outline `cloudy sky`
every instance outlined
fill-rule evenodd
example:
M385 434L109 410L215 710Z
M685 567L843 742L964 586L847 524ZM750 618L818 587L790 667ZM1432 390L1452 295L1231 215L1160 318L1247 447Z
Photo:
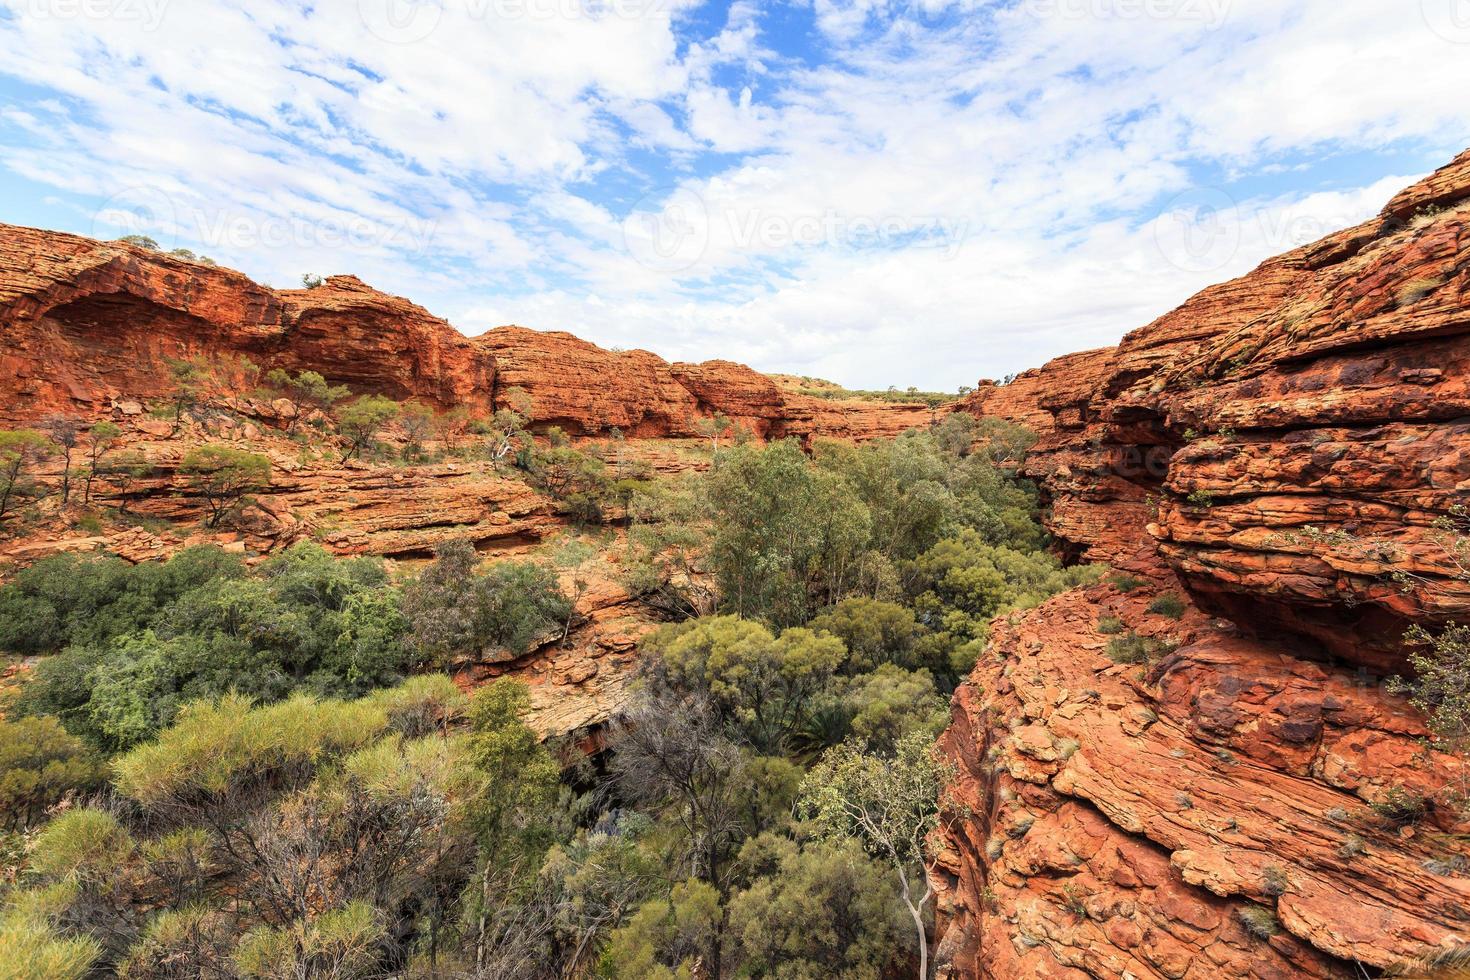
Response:
M113 237L135 232L206 254L281 288L309 273L355 273L377 287L412 298L471 334L505 323L571 331L607 346L650 348L671 359L728 358L865 387L953 388L1036 365L1060 353L1112 342L1209 284L1375 212L1393 192L1470 144L1470 0L735 0L0 0L0 221Z

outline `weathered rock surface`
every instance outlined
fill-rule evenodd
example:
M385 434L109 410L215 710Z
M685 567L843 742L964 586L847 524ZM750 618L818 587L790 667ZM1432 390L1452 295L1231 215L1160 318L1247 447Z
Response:
M1151 538L1201 602L1216 611L1309 633L1335 653L1374 667L1393 666L1398 638L1407 622L1443 622L1470 614L1470 593L1436 526L1470 498L1470 164L1469 153L1393 200L1379 218L1268 262L1246 277L1209 289L1111 349L1063 357L1004 386L983 385L963 403L967 410L1021 420L1041 435L1026 471L1040 481L1051 505L1050 526L1073 553L1100 561L1127 562Z
M1024 422L1041 437L1024 468L1044 489L1051 527L1070 554L1124 567L1149 583L1126 595L1109 585L1073 592L998 624L990 652L955 697L953 723L940 745L959 771L956 799L966 807L936 835L944 976L998 980L1020 977L1364 977L1470 941L1470 853L1454 790L1466 780L1465 761L1423 748L1422 718L1383 684L1384 674L1404 669L1404 627L1470 619L1470 588L1446 530L1470 492L1470 153L1393 199L1379 218L1268 262L1246 277L1208 290L1111 349L1061 358L1004 386L982 384L963 407ZM1395 789L1432 800L1425 824L1401 831L1370 809ZM1105 655L1111 639L1134 631L1163 645L1147 665L1118 665ZM1164 589L1188 594L1180 621L1147 610Z
M485 415L507 403L507 393L518 388L530 396L538 426L558 425L574 434L597 435L617 428L630 437L694 437L703 418L721 414L763 436L870 438L894 434L930 418L923 406L875 402L828 404L783 393L766 377L735 363L670 364L648 351L609 352L568 334L504 326L472 339L407 300L383 294L351 276L334 276L315 289L276 291L235 272L126 244L0 224L0 422L28 422L53 413L90 415L121 401L139 405L168 391L168 360L203 355L242 355L263 369L313 370L360 393L377 393Z
M1445 786L1458 782L1463 762L1440 754L1422 757L1422 724L1410 706L1352 671L1297 659L1290 648L1263 643L1195 610L1178 621L1146 611L1159 587L1140 588L1126 595L1106 585L1065 594L1013 622L999 621L990 653L954 699L954 723L940 744L960 770L955 799L971 808L940 835L941 958L950 977L1063 977L1358 977L1354 963L1377 969L1413 960L1429 948L1470 942L1470 880L1461 869L1470 850L1453 820ZM1407 839L1368 808L1396 786L1439 797L1438 820ZM1114 665L1096 623L1105 615L1119 618L1126 629L1180 645L1149 666ZM1266 935L1251 935L1241 913L1263 922Z

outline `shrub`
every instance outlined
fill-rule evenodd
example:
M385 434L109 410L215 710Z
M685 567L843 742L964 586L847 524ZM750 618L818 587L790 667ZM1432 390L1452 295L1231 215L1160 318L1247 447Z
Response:
M1155 599L1148 607L1149 612L1177 620L1181 618L1186 610L1186 606L1179 596L1173 593L1167 593Z
M1127 594L1148 584L1146 580L1124 573L1117 573L1108 580L1119 592Z
M244 504L248 494L268 488L271 478L271 466L268 457L222 445L209 445L190 450L179 464L179 472L185 476L190 488L204 498L209 510L208 526L214 527Z
M62 728L55 717L23 717L12 721L0 720L0 824L11 829L23 829L35 823L48 808L73 793L91 788L101 782L102 772L98 762L80 741Z
M95 880L113 875L132 856L134 844L129 834L111 814L96 809L82 808L64 813L47 825L38 838L31 862L34 870L52 879L80 880Z
M367 451L376 447L378 437L383 428L399 415L399 406L389 398L376 395L368 395L355 400L340 411L337 423L338 434L343 443L341 462L360 457Z
M1261 941L1266 941L1280 933L1280 926L1274 913L1268 908L1258 905L1248 905L1237 909L1236 914L1238 920L1249 935Z
M1108 658L1117 664L1133 665L1146 663L1159 653L1163 647L1158 640L1142 636L1130 630L1126 635L1118 636L1110 641L1106 651Z
M17 980L78 980L91 975L92 966L102 953L101 946L93 938L61 937L49 922L70 904L72 891L64 886L11 894L4 909L0 913L0 976Z
M818 632L826 632L842 640L849 653L842 669L848 673L862 673L874 670L885 663L907 667L916 666L912 656L914 644L921 631L913 610L895 603L860 597L844 600L809 623L809 628Z
M369 701L322 701L300 694L282 703L258 708L239 695L227 695L217 701L192 704L180 711L177 722L154 741L135 749L115 762L115 783L119 791L149 808L171 802L192 802L206 796L221 796L251 780L292 769L312 769L315 764L368 744L389 727L385 708Z
M409 626L408 643L423 656L442 660L465 654L488 656L492 660L514 659L567 630L575 610L550 569L532 562L502 561L478 572L479 555L468 541L455 541L440 547L436 561L405 589L402 608Z
M1121 633L1125 629L1125 625L1120 618L1112 616L1105 616L1100 618L1096 626L1098 632L1104 635L1115 635Z
M36 494L36 488L30 477L30 470L51 452L51 442L39 432L32 430L6 431L0 429L0 519L4 518L20 502Z
M1428 815L1430 808L1429 798L1398 786L1393 786L1383 798L1370 804L1370 808L1380 819L1394 827L1412 826L1420 822Z

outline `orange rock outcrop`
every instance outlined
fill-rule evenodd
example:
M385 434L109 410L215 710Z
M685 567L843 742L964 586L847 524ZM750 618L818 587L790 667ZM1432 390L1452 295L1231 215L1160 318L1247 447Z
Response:
M1448 538L1470 494L1470 151L1392 201L1376 219L1265 263L1250 275L1208 290L1109 349L1061 358L1004 386L983 384L962 407L1026 423L1041 439L1024 467L1042 485L1050 526L1070 554L1124 568L1142 583L1079 590L997 623L991 649L954 701L953 723L940 745L958 771L953 817L938 834L942 976L1003 980L1020 977L1292 978L1375 976L1437 950L1470 945L1470 850L1456 794L1466 777L1465 761L1424 748L1423 720L1383 679L1404 668L1404 628L1470 619L1470 584ZM1396 791L1429 800L1424 824L1402 830L1371 808ZM1135 665L1114 645L1135 635L1153 640L1155 656ZM1187 600L1179 620L1149 608L1167 590Z
M90 415L118 401L156 398L168 391L168 360L205 355L242 355L263 369L313 370L360 393L377 393L485 415L506 404L513 388L528 394L538 426L559 425L574 435L599 435L616 428L629 437L695 437L701 419L720 414L762 436L867 438L895 434L932 416L927 407L883 402L826 402L784 393L768 378L742 365L724 361L673 365L646 351L608 351L566 333L502 327L472 339L409 301L381 293L351 276L333 276L316 288L277 291L256 283L240 273L126 244L0 224L0 422L28 422L52 413Z

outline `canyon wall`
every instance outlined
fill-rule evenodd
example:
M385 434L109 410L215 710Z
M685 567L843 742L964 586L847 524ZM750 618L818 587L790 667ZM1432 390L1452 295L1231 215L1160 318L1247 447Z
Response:
M646 351L608 351L566 333L502 327L471 339L415 304L374 290L352 276L335 276L313 289L272 290L237 272L131 245L0 224L0 422L27 423L52 414L94 415L119 401L158 398L169 389L169 359L217 355L244 355L262 369L313 370L360 393L374 393L487 415L507 403L514 388L530 397L537 426L559 425L574 435L600 435L616 428L631 437L696 437L700 419L721 414L763 436L870 438L897 434L933 415L926 406L856 400L829 401L783 392L766 376L728 361L673 365Z
M955 698L953 724L940 744L957 768L956 809L938 836L943 973L955 977L1364 977L1470 941L1470 851L1455 794L1467 775L1463 760L1423 748L1423 721L1382 679L1404 668L1404 628L1470 619L1470 584L1448 538L1470 490L1470 152L1396 197L1376 219L1265 263L1246 277L1207 290L1112 348L1064 357L1002 386L983 384L962 407L1028 424L1041 438L1025 469L1043 487L1050 527L1072 556L1112 564L1129 575L998 622L990 652ZM1400 829L1370 808L1398 793L1429 799L1425 823ZM1119 657L1116 640L1137 638L1151 658ZM1183 596L1183 614L1173 617L1165 593Z

